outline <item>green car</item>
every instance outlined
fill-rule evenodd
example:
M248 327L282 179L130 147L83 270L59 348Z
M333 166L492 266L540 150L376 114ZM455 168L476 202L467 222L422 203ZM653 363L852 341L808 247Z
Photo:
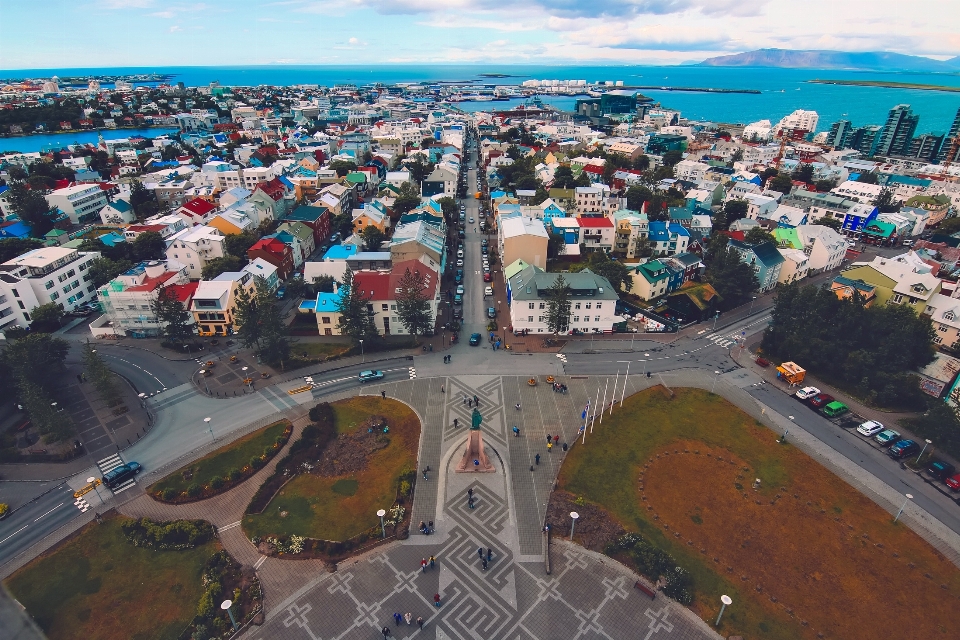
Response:
M875 436L876 442L885 447L893 444L901 438L901 434L894 430L890 429L886 429Z
M838 401L834 401L827 404L821 411L826 418L835 418L849 411L849 408L844 404Z

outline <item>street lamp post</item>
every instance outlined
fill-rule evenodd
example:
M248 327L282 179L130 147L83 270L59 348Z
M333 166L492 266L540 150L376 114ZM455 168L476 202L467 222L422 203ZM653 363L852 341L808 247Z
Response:
M359 339L359 343L361 348L362 364L365 362L365 358L363 348L363 344L364 340L363 339Z
M905 494L905 500L903 504L898 511L895 517L894 522L896 523L903 511L907 504L913 497L911 494Z
M714 372L715 376L713 385L712 386L711 393L714 393L717 381L721 372L719 370L715 370Z
M212 442L215 442L215 439L211 423L211 419L210 417L206 417L203 421L207 426L209 432L211 436Z
M717 330L716 329L717 320L718 320L720 313L721 312L717 311L716 310L714 323L713 327L713 331Z
M580 517L578 513L573 511L569 514L571 518L571 528L570 538L571 542L573 539L575 524L578 518Z
M732 604L732 599L726 595L722 595L721 598L722 606L716 622L714 626L719 626L720 621L724 612L726 606Z
M931 443L932 445L932 440L926 438L924 446L921 451L919 456L918 457L916 462L918 463L926 449Z
M382 538L385 539L385 530L384 517L386 513L385 509L381 509L377 511L377 516L379 517L382 531Z
M97 494L99 499L102 505L104 502L101 495L98 490L95 483L96 482L96 478L94 477L90 477L86 480L88 484L92 485Z
M231 600L225 600L221 605L221 609L227 611L229 615L234 631L238 631L238 627L231 609L232 605L233 604Z
M751 315L754 304L757 298L757 296L753 296L752 299L750 307L748 313L748 315Z

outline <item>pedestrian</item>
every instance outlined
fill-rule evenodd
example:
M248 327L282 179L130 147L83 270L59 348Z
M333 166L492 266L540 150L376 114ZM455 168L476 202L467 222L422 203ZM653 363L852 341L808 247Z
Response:
M454 420L454 427L457 428L458 426L458 420L456 417Z
M488 561L492 561L492 548L488 548L487 551L487 559Z
M385 627L382 628L381 633L382 633L384 638L390 637L391 633L389 628L385 626Z
M395 623L398 627L401 624L402 616L399 612L395 612L393 615L395 622Z
M468 496L468 497L472 497L474 492L472 488L468 488L467 492Z
M432 521L428 521L428 530L431 534L434 530L434 522Z
M465 393L463 396L463 404L467 404L467 397Z
M406 622L407 625L411 625L412 615L410 612L406 612L403 617Z
M431 569L435 568L435 556L431 555L429 559L429 565Z
M442 394L445 393L444 385L441 385L441 392Z
M472 400L468 400L468 407L472 408L473 404L473 402Z
M568 449L568 446L566 442L564 442L562 446L562 449L565 453Z
M423 478L425 481L428 477L427 474L428 472L429 471L425 468L422 472Z
M434 600L435 606L439 608L441 605L441 599L439 593L435 593L433 598Z
M417 624L418 624L420 630L422 630L424 622L423 618L419 616L418 616L417 620Z
M553 443L548 441L547 446L548 453L552 451Z
M384 400L385 398L385 390L381 390L381 395Z
M535 459L536 465L539 465L540 459L540 455L539 453L535 455Z
M425 530L426 526L424 521L420 521L418 530L422 533L425 533Z
M478 556L482 559L484 556L484 550L481 546L479 549L478 547Z
M553 439L554 445L558 444L559 439L559 435L554 435Z
M477 395L474 395L473 398L475 405L476 403L478 407L479 405L479 399Z
M521 406L519 402L515 405L517 411L519 411L521 407Z
M514 426L513 429L513 430L515 437L519 437L519 430L518 426Z
M427 564L427 562L426 558L423 558L421 562L421 569L422 573L425 573Z
M482 556L481 560L482 564L482 568L485 572L486 571L488 567L488 562L486 558Z
M468 506L470 509L474 509L475 500L472 495L468 498Z

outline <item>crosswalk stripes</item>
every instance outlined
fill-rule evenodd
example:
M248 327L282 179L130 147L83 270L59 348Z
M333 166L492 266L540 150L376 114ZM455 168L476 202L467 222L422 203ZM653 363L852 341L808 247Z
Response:
M102 476L121 465L125 464L119 454L114 454L97 462L97 466L100 470ZM136 485L134 478L132 478L127 481L115 487L111 488L112 493L115 495L127 490Z
M85 513L90 507L89 503L87 502L85 498L81 497L75 500L74 505L82 512L80 513Z
M565 364L567 363L567 358L565 354L557 353L556 356L559 359Z
M409 367L409 378L411 379L415 379L417 378L416 369L415 367Z
M734 332L727 335L723 335L715 333L707 335L706 339L723 348L738 344L738 340L741 336L739 332Z

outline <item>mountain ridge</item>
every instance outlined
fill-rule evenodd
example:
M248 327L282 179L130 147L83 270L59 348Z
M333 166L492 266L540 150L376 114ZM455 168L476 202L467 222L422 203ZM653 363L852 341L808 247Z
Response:
M700 66L743 66L789 68L865 70L874 71L960 72L960 56L943 61L917 56L888 52L850 52L822 50L760 49L741 53L710 58L699 63Z

